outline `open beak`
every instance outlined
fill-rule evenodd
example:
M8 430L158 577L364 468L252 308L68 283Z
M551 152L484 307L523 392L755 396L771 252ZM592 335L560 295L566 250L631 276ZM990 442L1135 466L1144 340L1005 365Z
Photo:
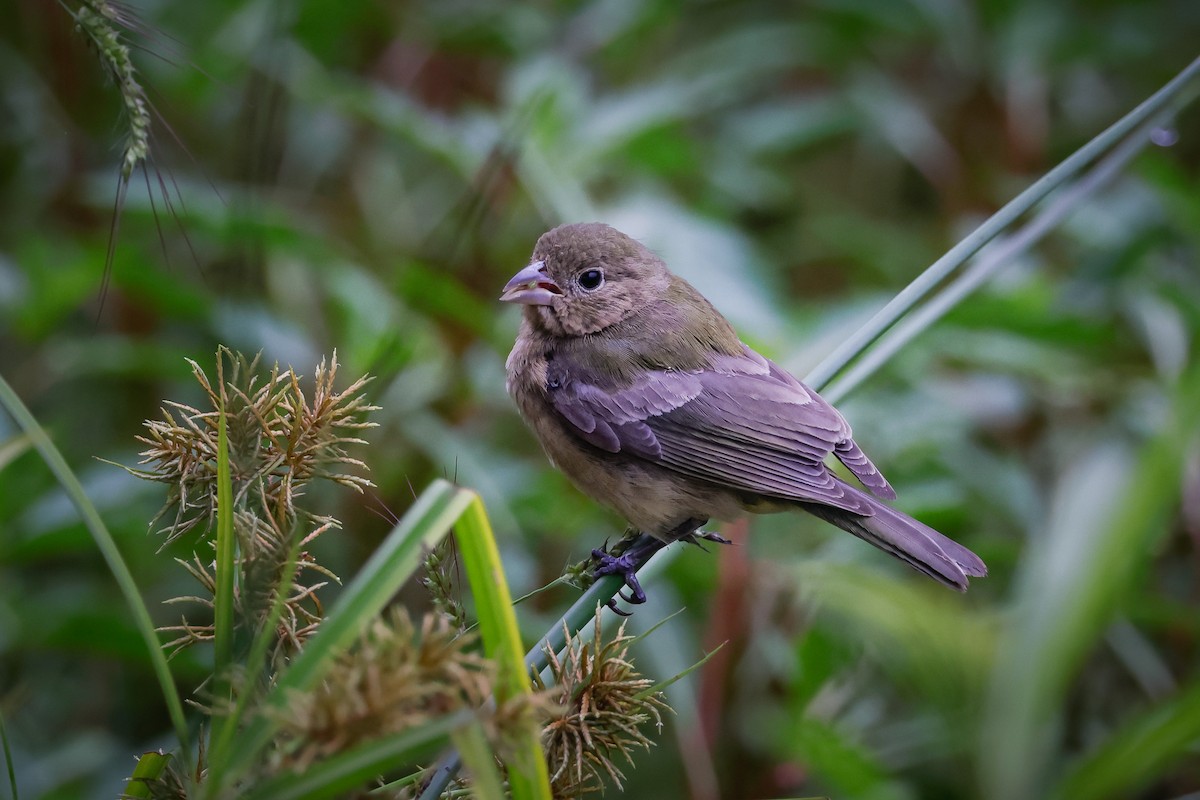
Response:
M545 273L545 265L543 261L538 261L529 265L512 277L505 286L500 301L530 305L550 305L553 298L562 296L564 291Z

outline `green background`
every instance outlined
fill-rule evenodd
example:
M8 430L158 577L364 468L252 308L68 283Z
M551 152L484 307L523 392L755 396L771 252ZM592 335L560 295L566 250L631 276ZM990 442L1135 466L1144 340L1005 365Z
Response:
M336 347L346 382L369 370L378 423L362 456L379 488L371 497L316 491L309 505L346 523L317 544L323 561L348 576L432 476L450 476L484 495L516 594L544 584L622 527L550 469L504 393L503 365L520 313L495 301L542 231L563 221L604 220L645 242L717 304L750 344L801 376L914 276L1003 203L1162 85L1197 55L1200 5L1193 2L636 2L506 4L483 2L152 2L133 9L150 28L132 55L158 114L149 175L133 174L110 272L104 269L123 134L119 94L60 4L18 0L0 27L0 371L53 434L112 529L161 625L179 620L160 600L195 591L173 557L191 558L195 540L166 548L146 529L165 493L96 458L135 464L141 425L167 399L198 401L185 357L209 368L218 342L305 372ZM960 598L812 518L774 517L726 530L738 544L707 555L690 547L648 584L653 602L635 617L642 626L687 607L635 654L648 674L667 678L727 641L703 670L668 691L677 713L630 773L630 797L1028 798L1045 796L1177 798L1199 790L1200 454L1159 473L1141 468L1156 437L1184 445L1169 419L1178 378L1194 365L1200 316L1200 114L1189 106L1125 174L840 404L860 442L900 492L899 506L979 552L992 571ZM36 454L3 449L17 431L0 416L0 699L23 797L114 797L140 751L169 743L169 723L137 634L91 540ZM561 588L520 607L521 624L531 642L575 596ZM172 662L185 693L203 676L208 654L195 649ZM1111 524L1145 507L1146 526Z

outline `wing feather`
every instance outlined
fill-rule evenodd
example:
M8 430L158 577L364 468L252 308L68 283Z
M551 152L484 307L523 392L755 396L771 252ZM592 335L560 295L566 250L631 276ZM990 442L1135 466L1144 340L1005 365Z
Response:
M892 490L851 438L851 430L839 413L796 379L748 347L741 356L718 356L708 369L693 371L647 370L631 385L610 387L594 371L557 357L547 388L553 406L583 440L610 453L620 452L653 461L690 477L719 484L748 493L784 499L822 503L859 514L872 515L871 506L837 479L823 461L833 453L873 492L884 495Z

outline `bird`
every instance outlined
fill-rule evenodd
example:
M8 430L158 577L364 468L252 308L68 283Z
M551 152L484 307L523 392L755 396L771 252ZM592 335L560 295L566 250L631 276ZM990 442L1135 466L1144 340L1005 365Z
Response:
M711 519L730 520L746 514L803 510L872 544L942 584L966 592L969 578L987 575L985 562L969 549L887 504L897 493L855 441L846 419L814 390L742 342L732 326L709 301L640 242L605 223L564 223L538 238L530 262L506 283L499 300L524 306L518 335L506 362L507 391L548 458L580 491L616 512L645 537L619 557L597 548L594 576L619 575L631 594L620 596L632 603L646 602L635 572L656 550L674 541L727 540L702 530ZM839 460L859 484L841 478L828 463Z

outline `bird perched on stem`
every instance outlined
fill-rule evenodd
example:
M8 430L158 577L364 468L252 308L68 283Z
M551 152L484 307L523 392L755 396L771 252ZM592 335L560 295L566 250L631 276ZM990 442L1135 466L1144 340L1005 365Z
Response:
M507 361L507 388L550 459L581 491L616 511L647 536L619 556L596 550L596 575L619 574L632 592L624 599L637 603L646 599L634 573L656 550L671 541L720 538L700 531L710 518L729 519L746 512L806 511L869 542L943 584L965 592L969 577L986 575L986 565L970 550L880 501L895 499L895 492L853 439L850 427L838 411L789 373L742 343L730 324L709 302L645 246L606 224L589 223L558 226L538 239L530 264L508 281L500 300L525 305L521 329ZM857 478L866 491L839 478L825 462L833 455Z

